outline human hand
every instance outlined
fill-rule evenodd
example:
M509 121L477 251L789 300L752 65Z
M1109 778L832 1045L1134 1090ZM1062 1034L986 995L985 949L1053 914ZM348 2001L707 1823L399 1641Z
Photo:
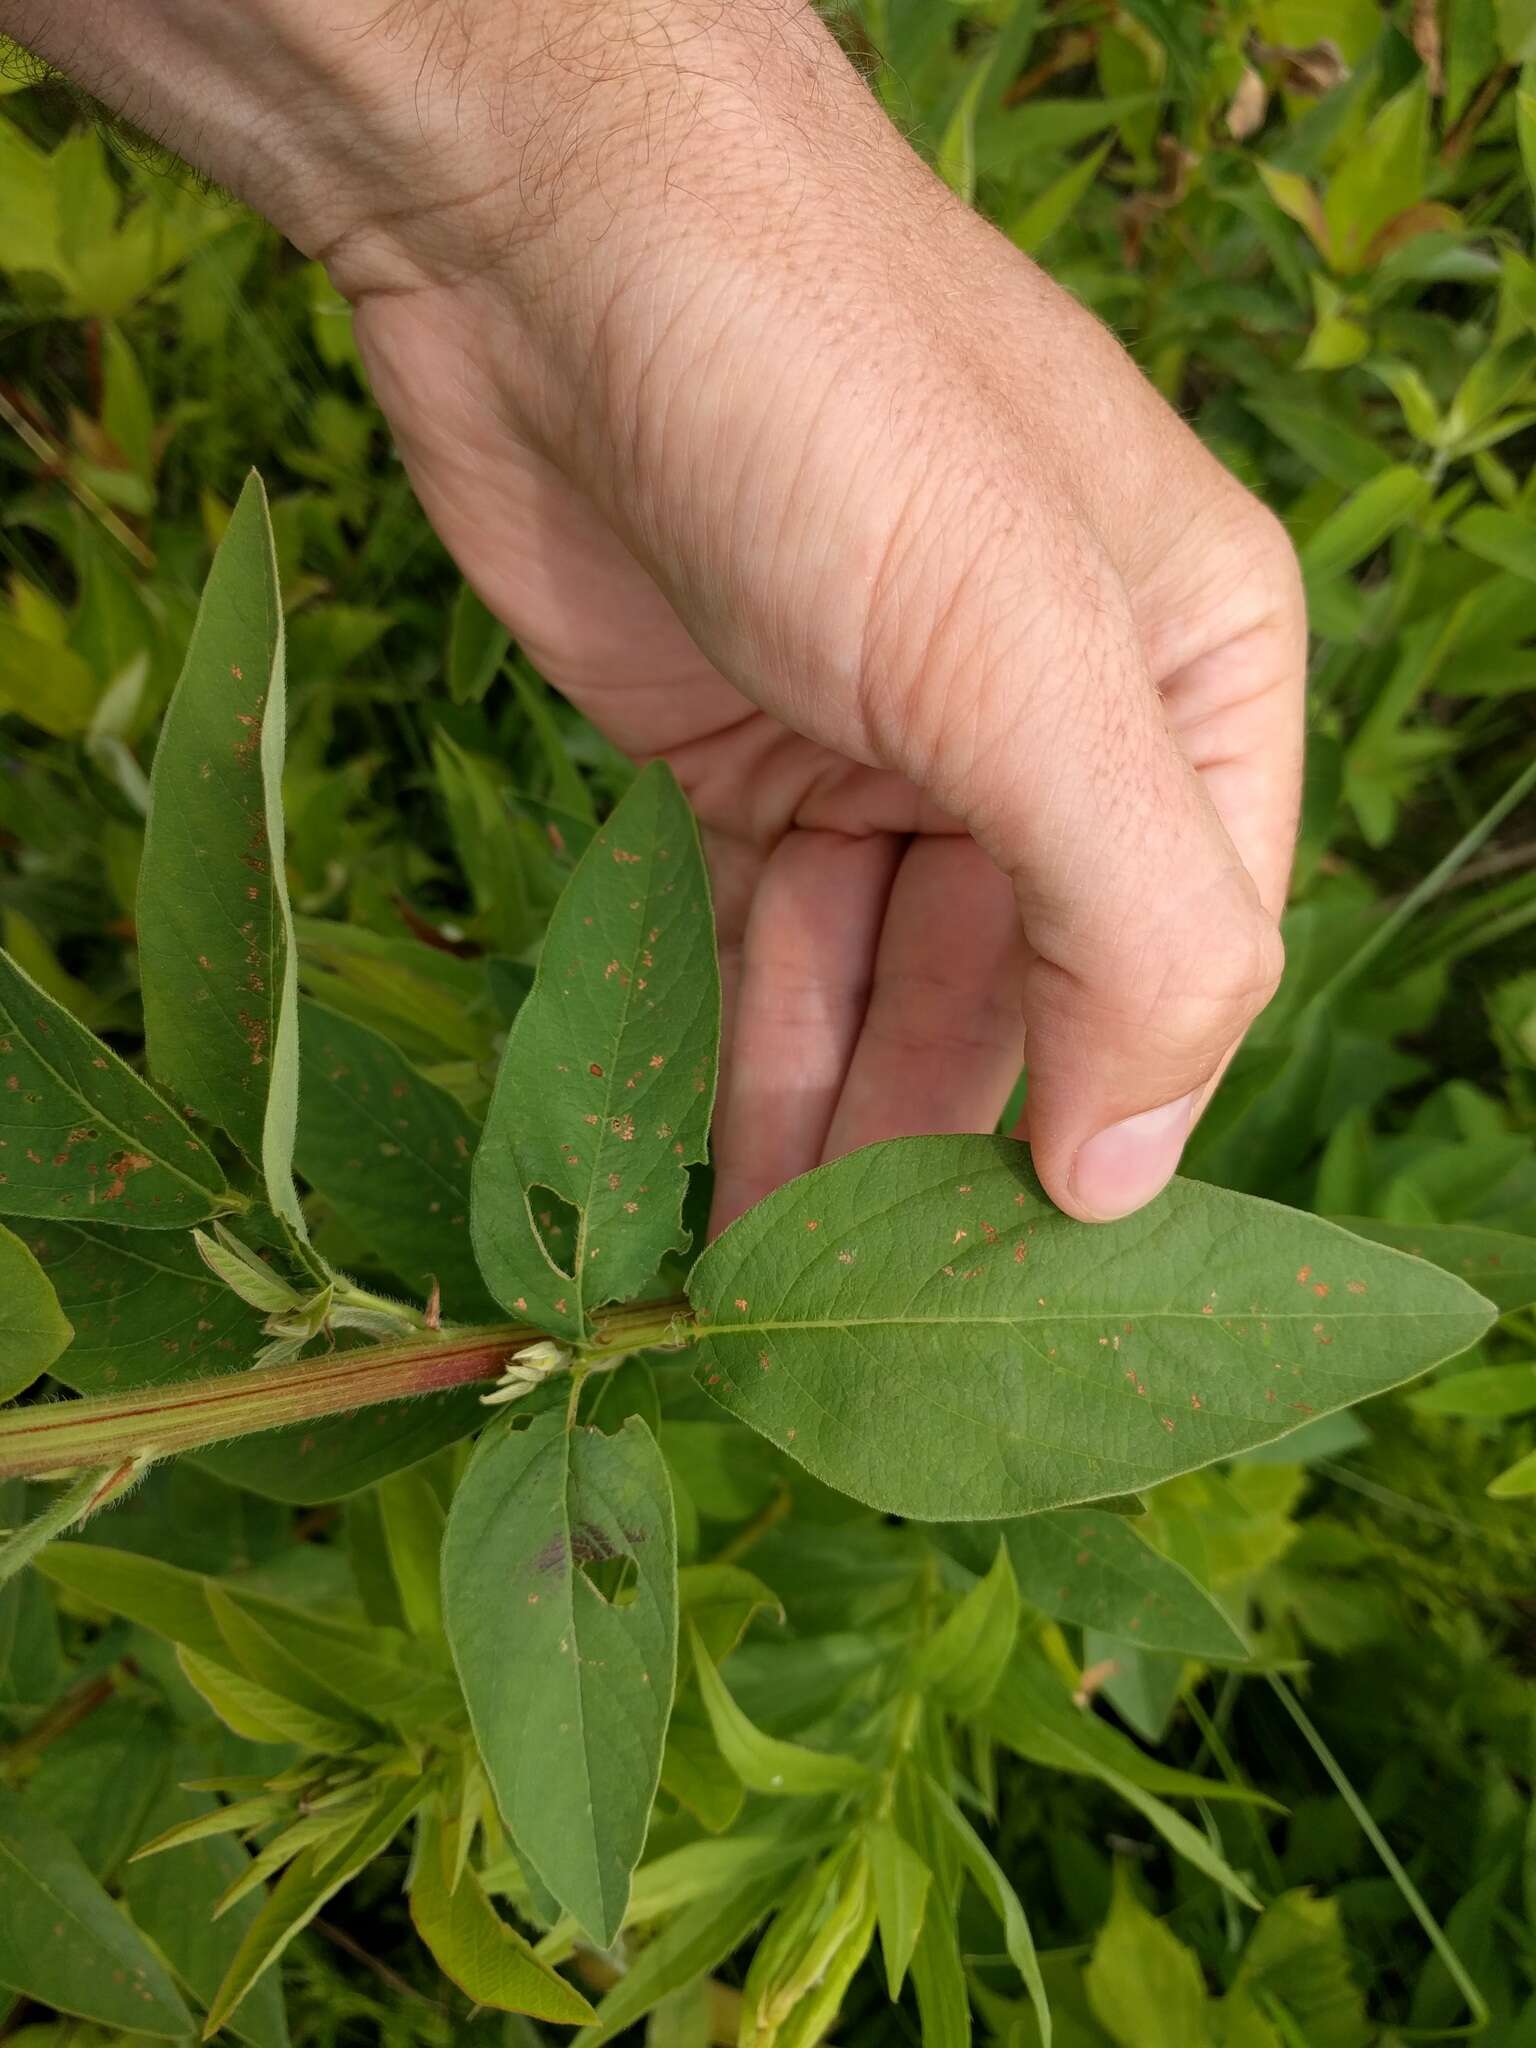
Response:
M1279 526L1201 448L1102 327L942 188L885 121L816 19L776 0L512 7L425 0L373 20L370 0L339 0L320 32L271 0L291 77L279 141L239 119L204 159L327 263L350 298L375 388L429 517L471 581L549 678L631 754L669 759L703 820L717 897L730 1026L717 1138L716 1227L789 1175L876 1137L992 1126L1028 1051L1030 1143L1045 1187L1072 1214L1102 1220L1145 1203L1172 1173L1194 1114L1273 984L1299 788L1304 622L1295 564ZM208 37L190 0L151 0L185 38ZM240 69L227 26L213 52L222 90Z

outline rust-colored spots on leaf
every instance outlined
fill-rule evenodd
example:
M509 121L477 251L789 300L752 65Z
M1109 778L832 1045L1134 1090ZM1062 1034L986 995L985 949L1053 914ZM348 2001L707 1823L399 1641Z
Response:
M115 1155L107 1163L107 1172L110 1177L106 1185L93 1190L93 1200L101 1202L113 1202L121 1199L130 1177L149 1168L153 1162L147 1155L135 1151L125 1150Z
M1362 1296L1368 1292L1367 1284L1358 1280L1350 1280L1347 1284L1347 1290L1351 1295Z
M1326 1298L1332 1291L1327 1283L1318 1282L1313 1284L1312 1291L1318 1298Z
M738 1311L744 1313L748 1311L748 1302L746 1298L742 1297L735 1298L735 1306Z
M249 1012L242 1010L238 1015L238 1021L251 1055L250 1063L253 1067L261 1065L265 1059L270 1030L269 1024L265 1019L252 1016Z
M1310 1280L1312 1272L1310 1265L1303 1265L1296 1274L1296 1280L1298 1284L1305 1284Z
M595 1061L589 1064L588 1071L589 1075L595 1078L603 1078L605 1073L603 1066Z

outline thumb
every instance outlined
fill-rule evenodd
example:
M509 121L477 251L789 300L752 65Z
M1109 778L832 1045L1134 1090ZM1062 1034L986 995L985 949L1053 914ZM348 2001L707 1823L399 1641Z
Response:
M945 720L951 734L963 735L964 764L947 758L942 737L930 757L929 787L962 816L1013 881L1029 955L1024 991L1029 1137L1037 1171L1053 1201L1081 1220L1106 1221L1128 1214L1155 1197L1173 1173L1206 1095L1247 1028L1275 991L1284 957L1279 934L1198 776L1173 738L1128 620L1102 601L1075 623L1074 660L1059 664L1035 647L1007 667L1032 673L1026 686L994 691L992 710L977 702L971 720ZM1053 688L1051 672L1060 667L1072 680Z

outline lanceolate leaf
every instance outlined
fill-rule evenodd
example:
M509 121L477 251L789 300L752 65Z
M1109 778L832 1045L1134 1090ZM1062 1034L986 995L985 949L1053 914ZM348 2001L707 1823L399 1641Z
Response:
M1536 1304L1536 1238L1474 1224L1410 1224L1351 1217L1337 1219L1342 1226L1361 1236L1395 1248L1449 1271L1473 1286L1505 1315Z
M925 1643L917 1660L915 1675L918 1683L933 1690L944 1705L957 1714L968 1715L978 1712L992 1692L1012 1652L1020 1615L1020 1594L1006 1543L998 1543L991 1567Z
M580 861L551 919L536 982L512 1025L474 1171L473 1238L485 1280L504 1307L553 1332L577 1338L591 1308L641 1293L666 1254L690 1242L680 1218L689 1165L703 1160L718 1062L719 993L708 885L694 821L668 770L658 762L641 773ZM576 1210L574 1229L555 1236L561 1202Z
M722 1755L747 1788L776 1797L817 1796L860 1788L868 1783L868 1772L857 1760L846 1755L818 1750L768 1735L751 1722L733 1698L710 1659L696 1630L691 1633L694 1662L705 1707Z
M670 1992L708 1973L743 1943L783 1894L787 1880L785 1871L776 1865L755 1866L713 1894L685 1908L649 1943L600 2004L597 2027L583 2037L583 2048L601 2048L627 2029Z
M620 1926L656 1788L675 1672L677 1608L674 1520L665 1466L650 1431L634 1416L611 1438L593 1429L566 1430L563 1412L551 1409L524 1430L488 1431L454 1498L442 1552L445 1621L481 1755L503 1815L523 1857L556 1898L599 1942L609 1942ZM591 1575L628 1559L622 1573L600 1588Z
M47 1277L26 1244L9 1231L0 1226L0 1400L18 1394L55 1361L69 1343L73 1332Z
M831 1485L880 1509L919 1518L974 1519L1014 1515L1136 1489L1282 1435L1302 1421L1380 1391L1473 1344L1492 1320L1492 1307L1458 1280L1310 1217L1208 1185L1178 1181L1150 1207L1118 1224L1086 1227L1061 1215L1043 1198L1023 1146L1001 1139L942 1137L875 1145L782 1187L725 1232L695 1265L688 1289L705 1331L700 1378L711 1394Z
M91 1874L66 1836L18 1793L0 1785L0 1986L66 2013L137 2033L180 2039L191 2031L193 2022L163 1964Z
M34 983L8 955L0 951L0 1214L87 1220L94 1217L117 1226L186 1227L234 1205L218 1165L179 1115L98 1039Z
M146 1029L152 1071L199 1112L221 1126L263 1174L272 1207L291 1221L299 1220L291 1173L298 1076L295 959L286 884L280 789L285 725L283 623L275 554L262 484L253 472L242 491L209 574L181 676L156 747L139 891L138 922Z
M1146 1650L1180 1652L1189 1657L1242 1658L1247 1645L1214 1601L1178 1564L1160 1554L1139 1534L1134 1521L1095 1509L1065 1510L1024 1518L1007 1525L1006 1540L1024 1600L1045 1612L1127 1640Z
M302 1090L296 1161L300 1173L358 1234L361 1241L420 1296L439 1283L446 1318L464 1323L495 1319L499 1313L475 1265L469 1234L470 1168L478 1127L456 1100L424 1078L392 1043L365 1026L313 1003L301 1004Z
M338 1721L363 1716L409 1726L450 1715L457 1697L451 1678L397 1630L359 1625L266 1595L239 1583L187 1571L157 1559L96 1544L55 1541L39 1564L46 1577L211 1662L235 1670Z
M413 1779L401 1787L386 1784L339 1852L332 1843L306 1850L288 1867L255 1916L234 1956L209 2010L206 2034L211 2034L227 2022L257 1981L328 1900L389 1845L424 1796L421 1784Z
M129 1864L122 1878L122 1896L134 1920L164 1954L178 1978L202 2002L211 1999L260 1906L256 1898L242 1900L214 1921L209 1904L247 1871L251 1858L235 1840L206 1838L190 1841L171 1854ZM232 2021L231 2031L254 2048L287 2048L288 2034L279 1984L269 1977L258 1984ZM204 1813L220 1812L208 1796L179 1790L179 1780L196 1775L195 1757L173 1761L172 1776L178 1786L165 1795L152 1819L162 1829Z
M442 1970L478 2006L521 2013L570 2026L596 2018L589 2001L536 1956L533 1949L495 1910L473 1870L465 1870L452 1890L444 1870L444 1847L441 1829L435 1825L422 1830L410 1895L411 1918Z
M240 1901L214 1921L209 1904L249 1868L250 1857L236 1841L209 1838L190 1844L173 1855L130 1865L122 1879L123 1899L138 1926L154 1941L182 1983L202 2002L212 1997L260 1905L255 1898ZM255 2048L287 2048L289 2038L279 1984L269 1977L257 1985L231 2024L231 2033ZM163 1821L213 1808L209 1798L175 1789L164 1799L155 1819Z

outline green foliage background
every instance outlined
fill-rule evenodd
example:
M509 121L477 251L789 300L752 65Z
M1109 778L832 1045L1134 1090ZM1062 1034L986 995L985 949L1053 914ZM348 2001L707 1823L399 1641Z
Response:
M1123 334L1161 390L1288 523L1306 566L1314 631L1310 762L1285 982L1196 1140L1191 1172L1318 1210L1401 1226L1486 1225L1536 1238L1536 820L1501 803L1532 762L1536 681L1536 11L1527 0L1098 6L872 0L838 25L894 116L951 182ZM628 783L627 768L517 661L470 603L416 508L360 377L345 307L265 226L136 155L17 68L0 123L0 937L29 973L84 1022L132 1053L141 1033L133 920L148 765L213 546L249 464L270 487L289 634L288 858L305 991L384 1035L480 1121L498 1044L564 872L547 827L576 831ZM1424 1388L1151 1496L1148 1533L1215 1593L1246 1604L1262 1659L1293 1674L1319 1730L1479 1985L1499 2048L1536 2041L1536 1873L1530 1493L1536 1482L1536 1326L1520 1288L1495 1336ZM1029 1908L1068 2048L1156 2048L1278 2039L1317 2048L1445 2034L1466 2019L1461 1997L1363 1826L1264 1682L1097 1643L1087 1630L1081 1662L1118 1662L1100 1703L1167 1761L1233 1775L1282 1803L1284 1815L1209 1806L1201 1825L1270 1895L1313 1888L1257 1946L1227 1897L1160 1846L1099 1783L1006 1757L992 1786L991 1846ZM49 1715L140 1641L85 1633L35 1583L4 1614L0 1778L146 1784L145 1811L174 1779L216 1772L172 1759L147 1691L59 1733ZM387 1859L351 1890L330 1939L306 1935L287 1964L291 2031L300 2043L452 2041L466 2022L405 1924ZM173 1467L103 1525L105 1540L200 1568L307 1586L344 1561L338 1523ZM996 2041L1031 2048L1035 2024L1000 1972L996 1921L961 1928ZM847 1995L839 2042L917 2038L869 1966ZM315 1219L330 1256L366 1268L372 1220L334 1203ZM829 1598L858 1576L860 1534L820 1560ZM99 2037L28 2012L28 2048ZM792 1619L815 1632L813 1573ZM700 2038L676 2012L655 2043Z

